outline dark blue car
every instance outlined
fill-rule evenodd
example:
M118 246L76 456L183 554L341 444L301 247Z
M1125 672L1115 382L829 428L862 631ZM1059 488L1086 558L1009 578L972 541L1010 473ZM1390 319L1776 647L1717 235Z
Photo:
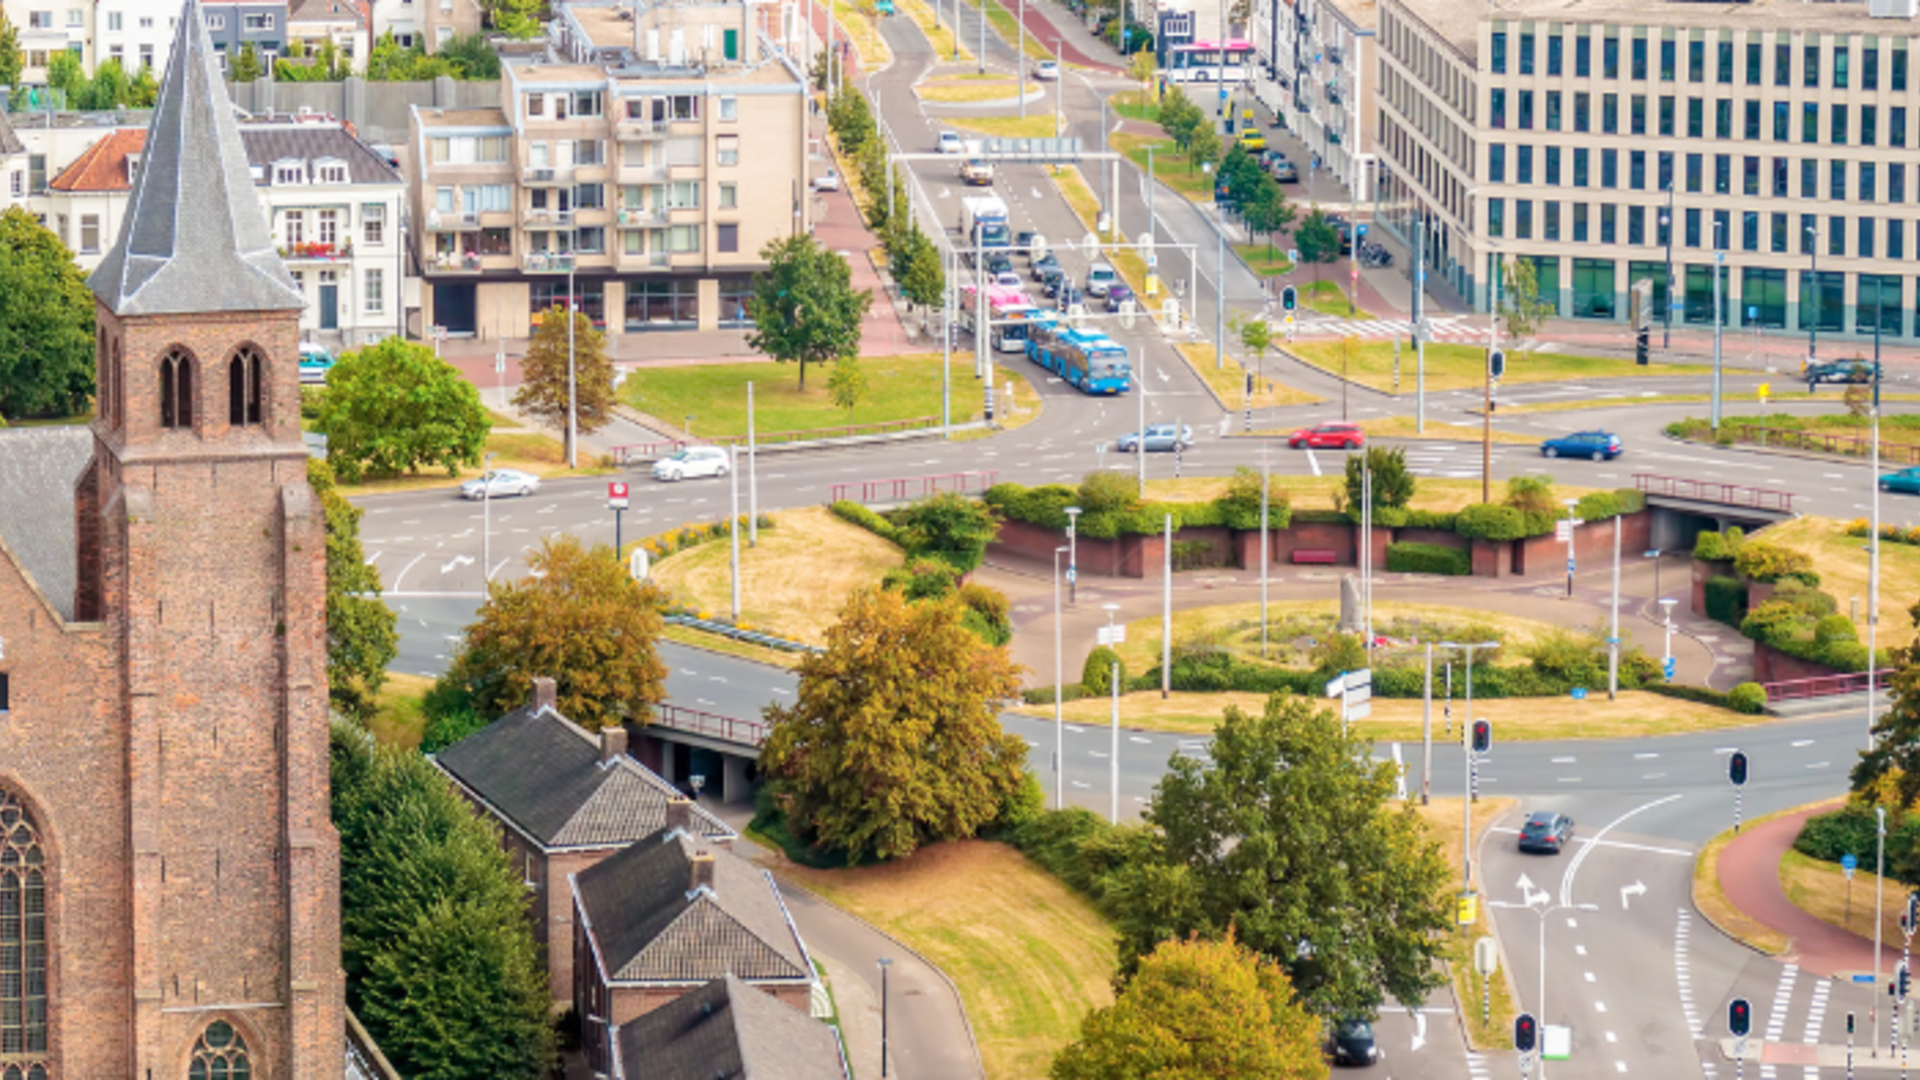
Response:
M1600 431L1587 431L1574 433L1543 441L1541 451L1544 457L1584 457L1596 461L1609 460L1624 452L1619 436Z

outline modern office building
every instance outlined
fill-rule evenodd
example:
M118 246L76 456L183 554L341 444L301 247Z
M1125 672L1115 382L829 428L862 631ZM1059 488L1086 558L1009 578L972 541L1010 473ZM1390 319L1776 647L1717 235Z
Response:
M758 252L768 241L809 228L804 185L808 101L801 69L775 45L779 9L734 2L641 5L587 1L557 7L549 63L506 63L498 108L413 110L406 155L420 272L423 327L483 338L528 336L537 314L564 302L571 280L582 311L611 332L744 325L751 274L765 265Z
M1665 319L1670 266L1676 323L1712 324L1715 252L1724 251L1723 310L1729 328L1916 336L1915 250L1920 243L1920 111L1911 66L1918 25L1913 0L1807 4L1774 0L1726 5L1665 1L1581 0L1549 4L1531 0L1491 9L1434 0L1382 0L1379 25L1382 177L1377 191L1383 225L1404 235L1421 228L1430 267L1486 311L1496 258L1531 260L1545 298L1565 317L1624 320L1633 281L1653 282L1656 319Z

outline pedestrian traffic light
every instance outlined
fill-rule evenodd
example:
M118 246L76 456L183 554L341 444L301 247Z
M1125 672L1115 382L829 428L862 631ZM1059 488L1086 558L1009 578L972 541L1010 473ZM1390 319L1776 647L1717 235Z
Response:
M1497 381L1505 375L1506 359L1503 349L1491 348L1488 354L1488 372L1491 379Z
M1730 1002L1728 1016L1728 1027L1731 1034L1736 1037L1746 1037L1751 1031L1751 1008L1747 999L1737 998Z
M1490 750L1492 738L1490 721L1482 719L1474 722L1472 728L1471 744L1474 752L1479 753L1485 753Z
M1650 363L1650 332L1644 329L1636 331L1635 344L1635 357L1637 365L1646 366Z
M1744 785L1748 776L1748 759L1743 751L1734 751L1729 760L1729 777L1732 784L1737 787Z
M1250 398L1254 391L1254 374L1248 371L1245 376L1245 392Z
M1297 306L1297 292L1295 286L1289 285L1283 288L1281 295L1281 301L1283 310L1290 312L1295 310Z
M1532 1052L1537 1046L1537 1027L1532 1014L1522 1013L1515 1017L1513 1038L1515 1051L1523 1054Z
M1910 974L1908 966L1903 962L1897 970L1897 997L1903 1001L1907 998L1910 986Z
M1855 1014L1850 1011L1846 1015L1846 1033L1850 1036L1855 1035Z

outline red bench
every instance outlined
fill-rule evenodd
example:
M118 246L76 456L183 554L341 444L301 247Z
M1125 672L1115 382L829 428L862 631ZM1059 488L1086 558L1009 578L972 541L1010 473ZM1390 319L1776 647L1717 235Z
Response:
M1332 549L1296 549L1291 554L1291 560L1294 565L1309 564L1325 564L1329 565L1337 563L1337 553Z

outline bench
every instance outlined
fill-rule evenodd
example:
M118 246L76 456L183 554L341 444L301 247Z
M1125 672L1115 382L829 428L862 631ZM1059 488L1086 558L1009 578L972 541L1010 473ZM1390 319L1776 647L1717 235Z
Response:
M1325 564L1329 565L1337 563L1337 553L1332 549L1296 549L1291 554L1291 560L1294 565L1311 564Z

